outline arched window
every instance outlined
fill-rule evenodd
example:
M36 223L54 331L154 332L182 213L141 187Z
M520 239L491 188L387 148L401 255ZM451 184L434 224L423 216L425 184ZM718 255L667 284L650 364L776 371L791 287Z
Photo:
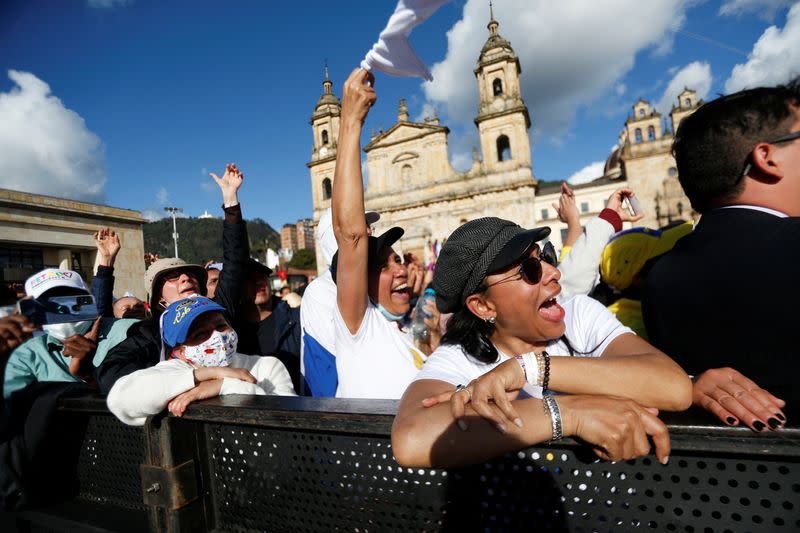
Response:
M683 206L682 202L678 202L676 206L678 216L681 217L683 213L684 206Z
M676 167L669 167L668 172L668 176L670 177L674 177L678 175L678 172Z
M510 160L512 156L511 154L510 143L508 137L504 135L502 135L497 138L496 144L497 146L497 151L498 161L502 162L503 161Z
M648 140L651 141L655 140L655 129L653 125L647 127Z
M401 171L401 176L402 184L407 186L411 184L412 170L412 166L408 164L402 166Z
M495 78L493 81L493 94L496 96L503 94L503 91L502 82L499 78Z
M644 108L640 108L639 111L639 116L642 117L645 115L645 110Z
M642 136L642 131L640 128L636 128L635 131L635 142L637 143L641 143L643 139Z
M331 198L332 194L332 186L330 178L325 178L322 183L322 188L323 200L327 200Z
M685 98L685 106L687 107L691 107L691 100L687 98L686 100Z
M327 145L329 141L329 138L327 130L322 130L321 135L321 141L323 145Z

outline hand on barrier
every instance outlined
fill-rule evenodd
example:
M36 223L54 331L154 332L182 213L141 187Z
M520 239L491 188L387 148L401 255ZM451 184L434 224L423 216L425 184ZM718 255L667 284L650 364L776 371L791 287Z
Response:
M671 449L667 426L657 417L658 409L645 407L632 400L600 396L577 395L573 396L557 396L562 416L563 435L574 436L592 445L595 454L602 459L613 461L629 460L649 454L651 447L648 436L652 438L658 460L663 464L667 464Z
M460 389L446 392L423 400L423 406L430 407L448 401L451 405L451 411L460 429L464 430L468 429L468 423L465 414L465 407L468 402L479 415L488 420L500 431L505 433L507 429L506 423L513 423L519 427L523 425L522 419L510 402L515 399L526 382L525 374L516 359L511 359L499 365L489 372L470 382L467 386Z
M92 360L96 351L100 325L103 318L99 317L94 322L91 329L85 335L74 335L68 338L63 341L64 348L62 352L62 356L71 358L68 365L71 374L89 383L93 383L94 379L93 377L94 365Z
M167 408L172 414L179 417L183 415L189 404L195 401L201 400L218 396L222 386L222 379L211 379L200 382L200 384L189 390L175 397L168 403Z
M194 371L195 384L210 380L221 380L227 377L251 383L256 383L256 379L248 370L240 368L224 367L203 367L197 366Z
M761 388L757 384L734 369L726 367L708 370L697 376L693 386L693 404L709 411L730 426L736 426L741 422L755 431L764 431L768 427L774 430L781 428L785 424L786 418L781 409L785 406L785 402Z

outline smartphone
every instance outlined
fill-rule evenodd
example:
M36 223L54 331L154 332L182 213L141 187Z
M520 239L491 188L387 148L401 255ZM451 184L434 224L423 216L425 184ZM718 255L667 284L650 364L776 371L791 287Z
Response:
M626 198L628 205L628 209L631 215L635 216L639 215L642 211L641 206L635 194L632 194Z
M70 296L51 297L45 300L23 299L17 303L20 314L27 316L34 324L41 325L76 322L96 319L99 315L95 300L92 295L76 295Z

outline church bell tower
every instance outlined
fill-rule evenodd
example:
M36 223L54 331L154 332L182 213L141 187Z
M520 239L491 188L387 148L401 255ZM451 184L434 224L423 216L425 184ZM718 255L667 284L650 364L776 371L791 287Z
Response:
M492 5L490 1L490 20L488 24L489 36L481 51L474 73L477 79L479 92L479 112L474 121L478 128L484 165L488 172L502 171L520 167L531 167L530 145L528 133L531 123L527 107L522 99L519 76L521 72L520 63L509 42L498 33L499 24L494 18Z

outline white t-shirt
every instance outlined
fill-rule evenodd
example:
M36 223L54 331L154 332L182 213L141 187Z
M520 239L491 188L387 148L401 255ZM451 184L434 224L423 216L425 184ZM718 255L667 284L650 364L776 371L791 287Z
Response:
M311 336L329 352L335 356L335 329L333 320L334 310L337 305L336 299L337 295L336 283L332 280L330 271L326 270L323 274L314 279L304 291L302 303L300 307L300 316L302 332ZM301 373L305 374L303 357L301 355ZM301 354L304 349L304 344L301 348Z
M154 366L136 371L119 379L108 393L107 403L109 410L125 424L139 426L144 425L147 416L154 415L164 410L173 398L195 387L193 371L194 367L188 363L177 359L168 359ZM228 377L223 379L219 395L235 394L295 396L290 374L279 359L269 356L255 356L236 353L231 356L230 367L247 369L256 379L255 384Z
M621 324L607 308L597 301L585 295L576 295L560 303L565 311L566 335L577 357L600 357L611 342L617 337L625 333L634 333L631 329ZM456 385L465 385L509 359L510 355L499 352L498 361L491 363L483 363L466 354L459 345L440 345L430 356L415 380L429 379L443 381ZM560 339L550 343L546 350L552 356L569 356L570 352L566 344ZM528 384L524 389L530 396L541 397L541 387Z
M397 322L388 321L370 301L356 335L350 333L339 310L338 305L334 306L334 323L336 335L335 349L338 378L336 397L353 398L399 399L407 387L413 380L425 361L425 355L415 347L410 335L401 331Z

